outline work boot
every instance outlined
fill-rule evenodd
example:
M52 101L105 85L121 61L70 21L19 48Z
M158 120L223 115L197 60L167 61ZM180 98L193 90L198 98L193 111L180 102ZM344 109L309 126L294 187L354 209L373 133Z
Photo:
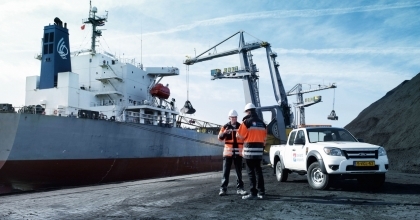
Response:
M265 191L260 191L262 192L258 192L257 196L259 196L257 197L261 199L265 198Z
M237 192L238 195L246 195L247 193L248 192L242 189L238 189Z
M258 196L250 194L248 195L242 196L242 199L247 200L254 200L258 199Z
M220 189L219 196L223 196L227 195L226 191L222 190L221 191Z

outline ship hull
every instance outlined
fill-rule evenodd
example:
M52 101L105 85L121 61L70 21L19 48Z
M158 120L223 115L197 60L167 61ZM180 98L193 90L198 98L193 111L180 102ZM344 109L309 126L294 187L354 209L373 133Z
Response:
M48 187L75 186L134 180L196 173L221 170L223 145L218 141L216 136L209 134L199 133L194 130L147 125L74 118L24 114L5 113L0 115L0 172L0 185L9 186L15 189L28 190Z

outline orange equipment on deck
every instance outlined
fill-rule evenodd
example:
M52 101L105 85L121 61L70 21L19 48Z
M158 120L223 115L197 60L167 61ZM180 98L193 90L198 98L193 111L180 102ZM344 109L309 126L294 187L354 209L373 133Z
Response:
M163 84L158 83L150 90L150 94L155 97L157 97L163 99L168 99L170 95L170 89L168 87L161 85Z

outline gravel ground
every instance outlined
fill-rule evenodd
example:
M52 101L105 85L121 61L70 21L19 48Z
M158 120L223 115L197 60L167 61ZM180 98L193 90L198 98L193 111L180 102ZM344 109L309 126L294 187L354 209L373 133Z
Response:
M381 190L375 190L367 186L359 186L356 181L350 180L337 182L334 187L326 191L318 191L310 189L306 179L306 175L290 174L287 182L281 183L276 181L272 168L265 165L263 169L265 177L267 196L262 200L242 200L240 196L236 195L233 187L228 188L228 195L222 197L218 196L221 173L215 172L192 175L95 186L15 194L0 196L0 219L229 219L382 219L420 219L420 174L412 174L397 172L389 172L384 186ZM244 171L245 184L250 183ZM230 181L235 182L236 177L232 174Z

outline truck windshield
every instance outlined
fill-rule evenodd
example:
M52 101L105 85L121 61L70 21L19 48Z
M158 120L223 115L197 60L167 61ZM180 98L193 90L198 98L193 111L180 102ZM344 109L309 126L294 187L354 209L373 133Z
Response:
M357 142L357 138L356 140L353 135L348 132L347 130L339 128L313 128L309 129L308 127L307 131L309 140L310 143L321 142L336 141L353 142Z

